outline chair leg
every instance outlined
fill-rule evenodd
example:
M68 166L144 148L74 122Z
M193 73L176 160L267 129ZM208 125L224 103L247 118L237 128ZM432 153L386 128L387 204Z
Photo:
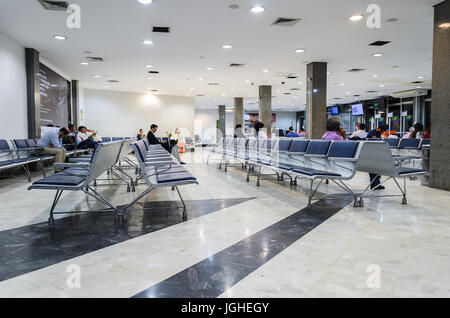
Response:
M63 190L57 190L52 206L50 212L48 223L49 228L53 228L55 227L54 212L54 211L59 200L63 192Z

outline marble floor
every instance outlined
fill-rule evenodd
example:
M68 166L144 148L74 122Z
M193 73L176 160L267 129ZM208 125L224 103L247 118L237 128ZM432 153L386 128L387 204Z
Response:
M206 153L200 150L185 155L186 166L198 179L200 185L190 185L179 188L187 204L187 220L183 220L176 191L157 189L135 205L149 210L132 212L124 229L115 227L111 213L82 214L74 216L59 215L54 229L50 231L47 226L48 212L54 195L52 191L28 190L29 184L23 174L0 178L0 297L194 297L248 298L276 297L450 297L450 193L421 186L419 181L408 181L408 206L403 206L399 197L377 197L366 199L364 208L354 208L351 199L333 185L323 185L319 190L318 199L311 208L307 207L307 182L300 182L296 188L274 178L266 178L258 188L254 177L247 184L245 172L238 167L219 170L217 163L205 164ZM81 193L63 193L57 211L101 210L103 206ZM127 192L124 185L97 186L99 193L115 205L125 205L147 188L142 183L135 192ZM354 189L363 189L369 180L367 174L359 174L347 184ZM395 184L389 182L380 194L398 194ZM34 181L42 175L33 171Z

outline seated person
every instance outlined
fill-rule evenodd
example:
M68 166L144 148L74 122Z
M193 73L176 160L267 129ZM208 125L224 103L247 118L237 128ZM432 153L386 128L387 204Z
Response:
M163 140L162 142L157 139L155 135L159 127L155 124L153 124L152 123L151 128L147 135L147 138L149 142L149 144L153 145L160 144L170 153L172 152L172 150L169 143L167 141Z
M78 130L77 143L77 148L80 149L94 149L94 150L98 147L98 143L92 139L94 136L95 138L96 132L92 130L88 130L85 126L80 126ZM88 137L87 134L89 132L91 133Z
M293 127L290 127L289 130L288 134L285 136L291 138L296 138L300 137L300 135L294 131Z
M350 136L350 140L364 140L367 138L367 134L369 134L365 131L366 127L366 124L362 123L359 125L359 129Z
M36 153L42 155L54 155L55 163L64 163L66 156L67 152L65 148L63 148L62 143L62 139L67 136L68 136L69 132L66 128L55 129L48 132L38 141L37 146L44 148ZM55 172L61 171L62 169L55 168Z
M140 129L138 134L137 135L137 140L141 140L147 137L144 133L144 130L142 129Z
M322 136L322 140L332 140L332 141L336 140L338 141L347 139L345 130L344 129L341 125L341 120L338 116L333 116L328 119L326 123L326 131L324 135Z
M69 134L63 138L63 145L67 150L71 150L75 149L76 145L76 139L77 131L74 125L73 124L69 124L68 128Z

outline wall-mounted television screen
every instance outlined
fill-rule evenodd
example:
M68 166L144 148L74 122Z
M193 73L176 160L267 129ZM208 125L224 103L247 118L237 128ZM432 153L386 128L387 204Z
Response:
M330 107L331 114L334 116L337 115L339 115L339 107L337 106L334 106Z
M40 107L41 119L41 127L46 126L65 127L70 119L70 86L68 81L63 77L43 64L41 63L38 75L40 83L40 97L41 103Z
M363 115L364 115L363 105L361 104L356 104L352 105L352 113L354 116Z

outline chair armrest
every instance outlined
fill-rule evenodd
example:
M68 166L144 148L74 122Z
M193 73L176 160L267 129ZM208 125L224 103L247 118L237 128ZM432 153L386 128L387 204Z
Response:
M88 167L91 165L87 163L54 163L53 166L57 168L64 168L81 167Z

